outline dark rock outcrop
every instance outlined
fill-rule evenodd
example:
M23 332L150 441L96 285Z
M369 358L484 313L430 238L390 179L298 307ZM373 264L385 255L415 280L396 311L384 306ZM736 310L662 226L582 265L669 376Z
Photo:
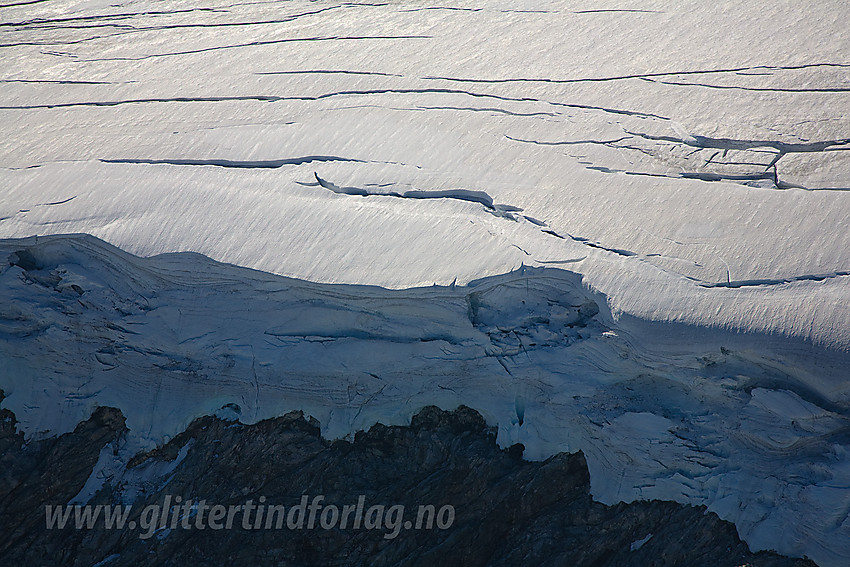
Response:
M409 427L376 426L357 434L353 442L323 440L317 423L296 412L248 426L214 417L199 418L167 445L133 458L127 471L179 460L166 483L138 497L127 518L137 529L105 529L99 524L92 529L46 529L44 504L65 504L82 488L104 445L119 438L125 426L119 411L102 407L72 432L56 438L26 444L15 431L14 416L4 409L0 414L0 527L6 536L0 544L0 562L4 565L132 566L149 565L425 565L706 566L810 566L814 563L764 552L752 554L731 525L701 508L657 501L605 506L590 499L588 470L582 454L559 454L542 463L522 461L522 446L502 450L495 444L495 433L476 412L463 406L450 413L430 406L414 417ZM187 527L142 530L145 506L163 503L166 496L227 507L246 504L283 505L287 513L306 497L325 496L313 528L289 529L286 524L245 530L242 515L236 515L231 529L196 529L197 509L187 508ZM318 518L324 508L356 504L362 495L366 506L383 505L383 525L323 529ZM430 530L411 527L421 505L430 504L438 511L449 504L455 512L451 522L448 512ZM89 504L119 505L125 488L119 481L105 484ZM392 505L404 505L403 521L389 512Z

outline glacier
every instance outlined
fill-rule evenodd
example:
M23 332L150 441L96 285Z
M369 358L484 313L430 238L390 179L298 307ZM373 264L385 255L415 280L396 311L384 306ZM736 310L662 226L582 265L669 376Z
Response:
M49 0L0 5L0 311L0 386L26 435L39 437L68 432L97 406L112 405L126 413L134 450L150 449L178 434L198 415L234 410L246 424L299 408L321 421L326 437L346 437L377 422L403 424L423 405L472 406L499 428L499 444L523 443L528 459L581 449L587 457L594 497L605 503L657 498L704 505L735 524L747 544L838 566L850 555L850 468L846 451L850 403L850 61L849 8L843 1L767 3L627 1L271 2Z
M798 341L613 315L603 295L588 288L579 275L559 268L526 267L466 284L391 290L374 286L314 283L216 262L196 253L170 253L140 259L87 234L0 240L0 254L10 259L0 270L4 406L15 412L21 429L31 438L68 432L100 406L125 408L130 435L120 448L105 446L98 465L78 498L83 502L111 477L132 485L139 472L121 472L133 455L165 444L199 416L216 414L250 424L298 409L317 419L326 438L347 438L375 423L403 425L423 406L473 404L497 428L500 445L524 444L526 459L544 459L558 452L582 450L586 455L594 498L606 503L654 498L701 505L734 523L750 546L815 557L824 564L840 564L850 525L850 456L846 450L848 423L845 406L833 400L830 384L813 366L835 378L840 360Z

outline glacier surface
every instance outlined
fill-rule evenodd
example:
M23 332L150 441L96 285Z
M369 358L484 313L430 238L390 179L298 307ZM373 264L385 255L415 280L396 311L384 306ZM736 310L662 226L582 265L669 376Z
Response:
M839 566L850 553L850 468L846 451L850 402L850 35L847 2L478 1L272 2L50 0L0 5L0 295L0 385L27 435L51 435L69 430L97 405L116 405L127 415L135 450L163 442L199 415L236 407L246 423L298 408L319 418L328 436L344 436L378 421L404 423L422 404L471 405L498 425L501 444L523 443L532 459L579 448L586 452L595 497L606 503L649 497L704 504L735 524L748 544Z

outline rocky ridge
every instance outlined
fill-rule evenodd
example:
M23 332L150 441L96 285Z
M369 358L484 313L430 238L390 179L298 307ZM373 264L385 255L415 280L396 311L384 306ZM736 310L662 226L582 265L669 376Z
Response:
M103 486L88 500L88 505L131 505L127 524L142 526L146 507L178 497L228 506L283 504L286 508L323 494L325 506L355 504L362 495L367 505L384 505L376 525L365 520L358 529L321 529L319 511L313 528L290 529L285 522L278 528L245 529L238 514L230 530L195 529L197 506L189 512L188 529L105 529L99 521L92 529L46 529L44 506L76 501L105 450L118 454L126 428L120 410L102 407L69 434L25 443L11 411L0 410L1 528L7 536L0 545L2 564L90 566L217 564L285 565L501 565L536 564L582 566L812 566L811 561L784 557L768 552L750 553L732 525L701 508L660 501L643 501L609 507L591 500L587 466L582 453L561 453L543 462L526 462L521 444L502 450L495 443L495 432L476 411L464 406L446 412L430 405L419 412L408 427L375 425L349 441L323 439L317 422L296 412L250 425L216 416L201 417L167 444L132 458L121 472L105 476ZM448 528L410 529L396 516L398 528L390 524L391 506L404 505L404 519L413 520L419 505L430 504L439 510L449 504L455 511ZM158 479L139 473L163 465L173 469L168 478Z

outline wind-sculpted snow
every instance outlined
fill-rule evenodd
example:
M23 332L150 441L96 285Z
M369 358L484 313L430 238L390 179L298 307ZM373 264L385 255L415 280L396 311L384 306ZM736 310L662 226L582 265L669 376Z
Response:
M131 3L8 1L0 10L0 238L26 238L3 245L2 387L15 385L10 398L30 435L60 431L86 417L93 403L125 403L138 444L159 442L196 416L235 403L246 421L301 406L314 413L334 437L381 419L402 423L425 403L469 403L500 424L503 443L522 440L535 458L569 447L586 448L596 495L607 501L658 496L705 503L736 522L748 542L842 566L848 550L844 422L850 398L846 356L850 349L850 93L847 88L850 6L842 0L811 2L536 2L499 0L422 2L140 0ZM72 232L96 237L48 238Z
M271 15L256 6L179 7L172 9L80 8L61 18L51 12L7 11L1 24L10 38L2 50L22 63L4 82L4 193L0 202L4 236L85 229L141 254L189 249L253 267L325 281L367 282L399 287L431 281L462 283L525 263L549 265L586 258L575 266L621 310L646 317L789 334L847 347L846 286L810 285L843 278L847 265L846 198L841 195L762 194L761 188L845 189L847 126L840 82L845 68L841 41L809 45L811 54L792 56L771 30L789 20L807 38L794 13L752 7L764 20L763 36L748 37L746 57L739 57L731 40L720 63L700 49L642 51L640 42L627 45L603 32L615 16L618 26L660 29L683 45L699 46L701 29L737 26L712 12L597 8L582 10L513 10L497 6L422 6L411 21L405 7L341 5ZM496 21L522 33L531 52L548 54L541 59L504 60L498 33L478 34L500 58L479 60L480 68L464 68L441 59L471 27L488 29ZM291 21L324 31L357 24L327 18L336 11L364 16L388 12L405 31L420 32L423 13L449 12L429 34L363 33L299 34L272 40L243 36L254 25L286 35ZM407 199L382 199L367 216L357 200L337 203L295 189L310 173L297 167L320 158L335 163L327 178L368 195L381 193L373 187L412 186L396 193L428 200L417 208ZM696 83L769 91L786 98L723 98L721 94L683 94L650 81L681 82L684 76ZM482 206L495 199L523 211L522 222L490 226L454 196L482 195ZM735 295L719 300L692 288L753 287L782 287L781 303L795 308L771 310L762 296ZM329 50L296 51L299 44L371 37L393 46L359 48L360 40L345 43L342 61ZM215 35L168 39L181 47L163 50L158 36L189 26L215 28ZM164 170L169 164L244 169L245 176ZM641 53L641 64L610 64L606 55L620 48ZM99 28L120 26L133 43L92 35ZM317 227L334 228L320 235L327 247L305 246L302 236ZM589 37L596 51L558 58L550 50L585 49ZM141 57L176 61L145 67L120 63ZM65 47L70 51L47 51L13 38ZM105 46L124 54L95 64ZM596 57L592 66L572 68L564 62ZM421 227L415 248L400 234ZM268 250L273 242L287 250L285 263ZM271 48L288 44L285 58L269 57ZM356 263L343 261L353 250L369 251ZM757 186L750 196L727 182ZM441 241L463 240L465 247L440 247ZM255 169L275 169L274 176L258 177ZM214 20L186 21L202 12ZM401 37L422 34L406 47ZM568 27L575 42L560 41Z
M66 433L99 406L117 407L126 414L129 433L117 456L109 446L83 492L92 494L137 452L169 440L199 415L219 413L250 423L299 409L321 420L327 438L345 437L376 422L403 424L424 405L474 404L499 431L499 444L524 443L527 458L543 459L557 452L581 449L587 456L594 496L605 503L644 498L702 504L735 523L749 545L811 556L825 565L838 565L850 550L850 459L846 450L850 404L809 376L827 369L831 354L805 345L613 317L604 297L587 289L577 274L557 269L528 268L458 286L390 290L367 286L315 284L214 262L198 254L167 254L149 258L134 257L94 238L77 235L0 241L0 353L3 406L14 411L27 438ZM132 494L134 479L126 477L122 490ZM138 481L157 484L155 470Z

